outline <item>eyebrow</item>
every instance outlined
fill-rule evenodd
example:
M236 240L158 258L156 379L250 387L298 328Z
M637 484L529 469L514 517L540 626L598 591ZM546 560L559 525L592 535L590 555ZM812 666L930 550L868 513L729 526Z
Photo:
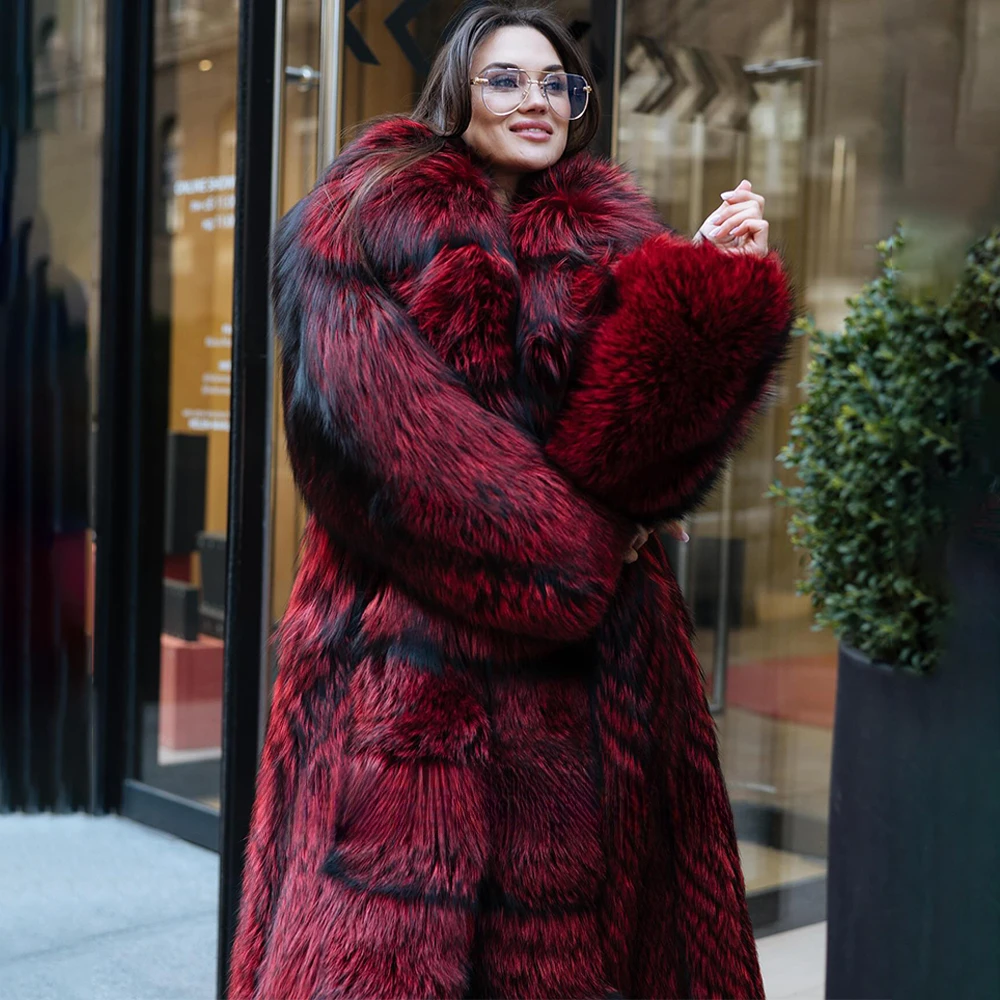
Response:
M521 69L517 64L501 62L493 62L483 68L482 73L492 68L513 69ZM552 72L563 71L564 67L560 64L555 64L543 68L542 72Z

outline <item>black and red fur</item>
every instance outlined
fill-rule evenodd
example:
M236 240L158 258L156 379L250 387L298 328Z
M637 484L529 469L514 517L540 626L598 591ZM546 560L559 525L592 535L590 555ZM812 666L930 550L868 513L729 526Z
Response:
M230 997L758 997L762 991L731 816L682 597L655 541L632 566L622 562L636 524L679 515L696 504L724 456L739 441L780 360L791 320L791 299L777 258L730 257L670 235L623 170L581 154L530 180L507 213L481 164L457 141L375 188L361 208L361 228L338 225L351 198L380 157L428 139L424 126L398 118L371 128L334 163L315 191L285 218L276 243L275 284L287 435L297 480L311 513L298 580L281 630L281 661L261 768L230 985Z

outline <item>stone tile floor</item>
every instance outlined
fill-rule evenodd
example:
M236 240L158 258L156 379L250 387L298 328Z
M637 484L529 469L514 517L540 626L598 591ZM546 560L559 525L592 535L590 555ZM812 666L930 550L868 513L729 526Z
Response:
M764 976L765 990L768 1000L820 1000L824 997L826 942L826 924L821 923L764 938L757 943Z

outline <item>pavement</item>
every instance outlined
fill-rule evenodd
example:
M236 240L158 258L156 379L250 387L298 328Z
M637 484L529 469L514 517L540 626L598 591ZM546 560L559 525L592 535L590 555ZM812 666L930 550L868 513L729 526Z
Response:
M757 941L764 981L765 993L768 1000L821 1000L825 997L826 923L819 923L770 936Z
M118 817L8 815L0 817L0 995L6 1000L211 1000L215 995L218 882L218 855Z
M219 866L216 854L118 817L0 815L0 999L5 1000L214 1000ZM823 997L825 925L821 924L765 938L759 944L767 994L773 1000L806 1000Z

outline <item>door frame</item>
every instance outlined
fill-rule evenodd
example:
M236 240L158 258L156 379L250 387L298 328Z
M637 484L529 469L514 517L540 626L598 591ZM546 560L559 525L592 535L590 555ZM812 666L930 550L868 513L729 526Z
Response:
M121 811L126 782L138 773L136 662L150 650L143 648L144 636L158 635L161 551L151 558L148 549L152 536L161 547L162 534L148 530L150 519L162 522L162 483L155 489L156 465L144 446L154 447L147 417L158 378L150 378L149 308L151 156L154 0L107 0L105 11L106 46L102 199L100 334L98 349L99 398L96 449L94 524L96 539L93 646L94 713L94 813Z
M240 7L237 120L236 214L234 239L233 344L224 670L220 831L220 878L217 995L226 996L231 946L237 926L245 849L249 832L266 701L271 623L269 594L270 560L274 358L269 287L269 248L276 218L285 87L285 0L244 0ZM320 0L320 156L327 160L335 153L338 139L346 0Z

